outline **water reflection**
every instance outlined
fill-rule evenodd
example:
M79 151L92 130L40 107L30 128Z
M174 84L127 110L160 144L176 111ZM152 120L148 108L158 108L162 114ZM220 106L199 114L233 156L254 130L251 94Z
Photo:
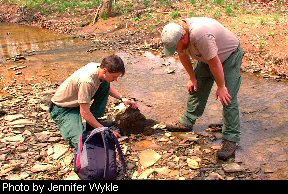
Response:
M71 38L70 36L56 34L46 30L33 27L26 27L22 26L20 27L15 25L11 25L0 23L0 62L4 62L8 58L21 54L25 55L29 55L29 53L40 51L50 50L56 48L62 48L79 42L79 40Z

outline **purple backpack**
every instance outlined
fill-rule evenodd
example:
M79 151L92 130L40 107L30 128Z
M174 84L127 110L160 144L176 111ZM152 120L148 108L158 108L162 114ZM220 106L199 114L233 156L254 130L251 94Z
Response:
M74 166L74 170L81 180L115 180L118 175L118 171L116 157L116 148L119 155L121 163L123 168L124 174L126 174L126 165L121 148L119 144L118 140L110 129L106 127L100 127L102 128L97 128L91 131L84 131L80 137L78 148L75 154Z

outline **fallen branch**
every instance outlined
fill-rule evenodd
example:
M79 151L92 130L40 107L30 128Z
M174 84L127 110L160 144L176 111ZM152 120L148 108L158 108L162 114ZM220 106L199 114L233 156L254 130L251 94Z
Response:
M99 12L102 6L103 6L102 2L97 9L93 22L94 25L98 20L99 16Z

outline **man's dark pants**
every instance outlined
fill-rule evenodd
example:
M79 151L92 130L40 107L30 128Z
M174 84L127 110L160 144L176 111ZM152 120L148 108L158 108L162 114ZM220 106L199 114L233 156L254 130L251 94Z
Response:
M240 126L239 111L238 100L237 96L241 83L241 78L240 69L242 62L243 52L240 46L239 46L236 51L232 53L229 57L223 64L224 73L225 77L225 84L227 88L229 93L232 97L232 101L231 104L223 106L223 129L222 127L223 139L224 139L238 143L240 142ZM195 72L197 78L198 86L198 91L188 95L187 110L184 114L180 120L180 122L186 126L191 127L195 124L196 119L202 116L212 87L214 82L214 78L209 68L208 64L202 62L198 62L196 67Z

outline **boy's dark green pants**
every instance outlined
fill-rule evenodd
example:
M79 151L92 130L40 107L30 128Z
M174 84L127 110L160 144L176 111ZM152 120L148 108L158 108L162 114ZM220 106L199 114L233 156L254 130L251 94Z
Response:
M231 104L223 106L223 126L222 131L224 139L238 143L240 142L240 124L238 102L237 96L241 83L241 79L240 68L242 63L243 53L240 45L235 52L233 52L223 64L224 73L225 79L225 84L232 99ZM214 78L210 70L208 65L202 62L198 62L195 71L196 76L198 84L198 91L188 95L187 110L181 118L180 122L186 126L191 127L195 124L196 119L200 117L203 114L210 92L214 82Z
M79 140L79 138L82 133L85 129L82 123L82 119L80 113L80 107L70 108L61 107L54 104L53 108L50 113L51 114L51 118L56 122L59 128L60 132L64 139L74 146L77 147ZM110 88L110 83L105 81L103 81L100 85L97 91L93 97L93 102L90 107L90 111L94 116L96 118L102 117L105 113L106 107L108 100Z

